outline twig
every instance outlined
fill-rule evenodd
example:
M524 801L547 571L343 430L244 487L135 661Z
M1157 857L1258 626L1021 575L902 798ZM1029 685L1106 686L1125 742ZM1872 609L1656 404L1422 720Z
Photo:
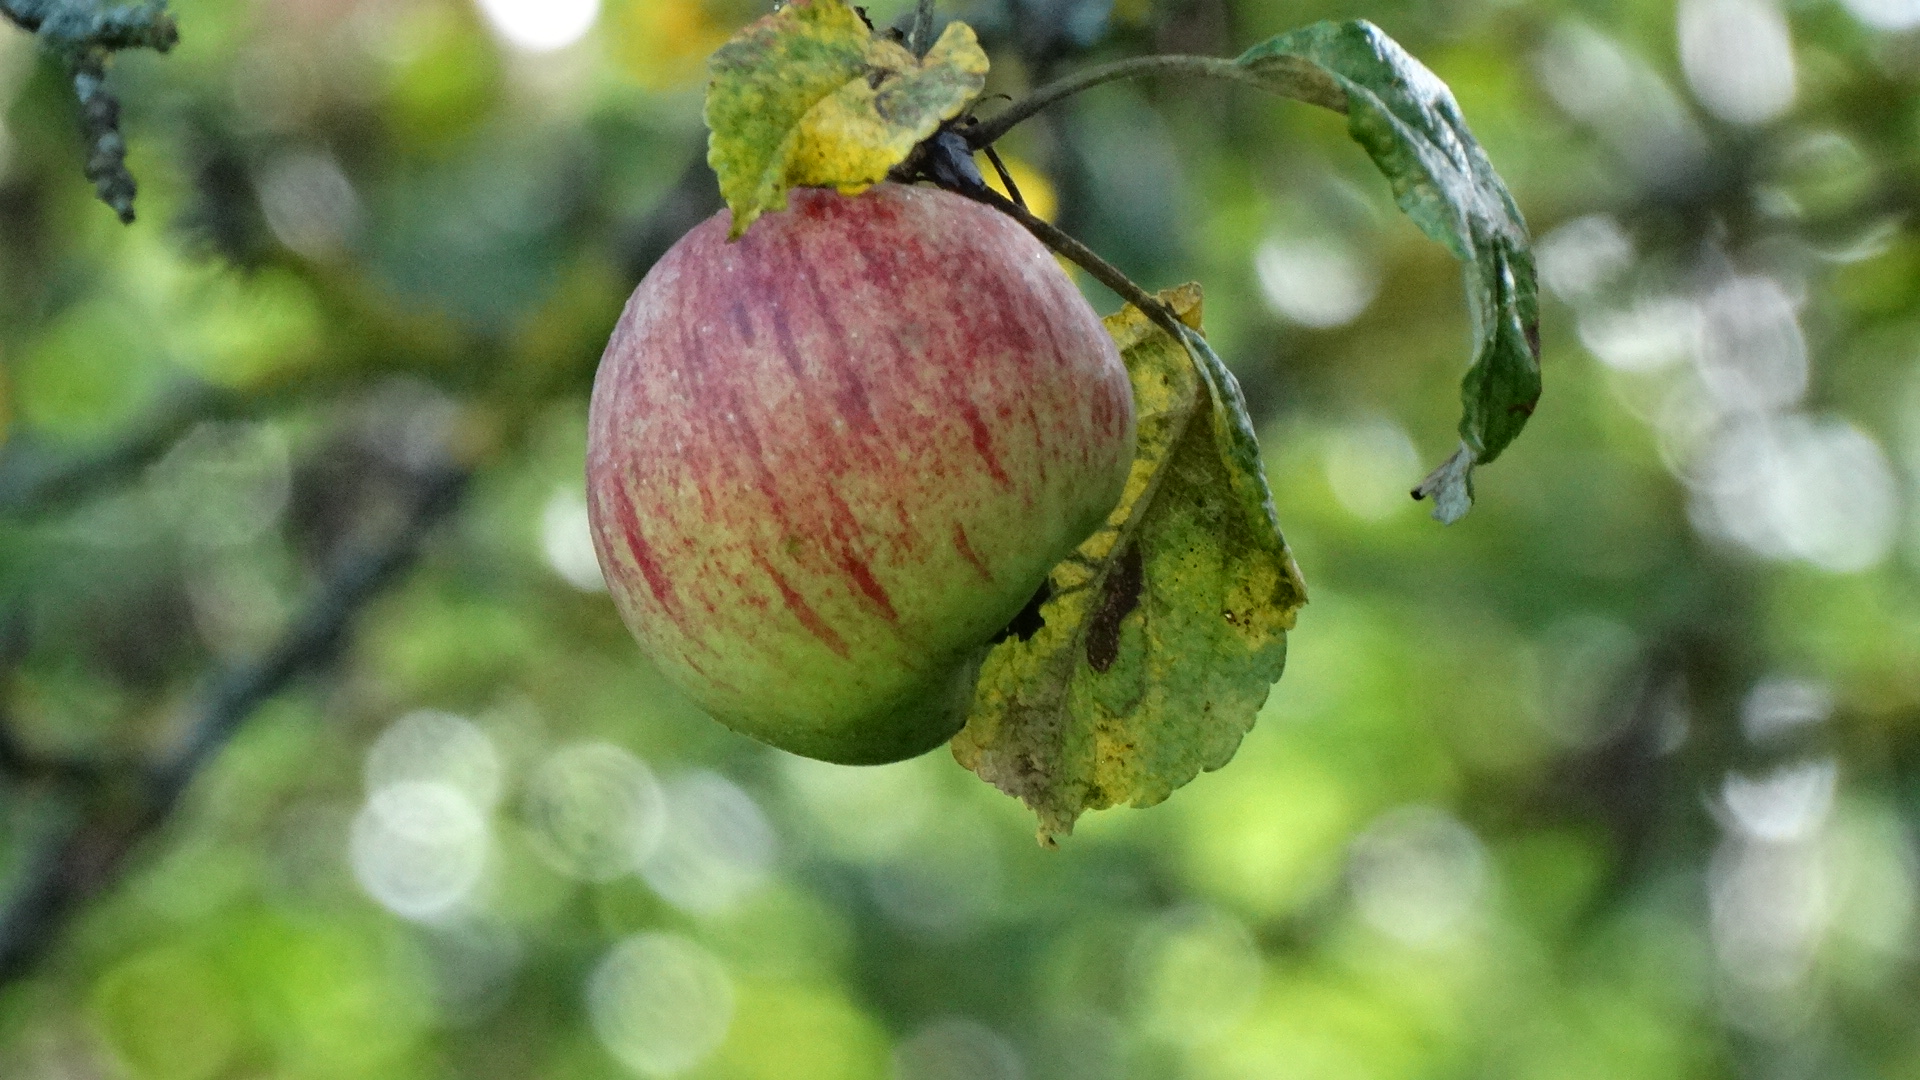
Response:
M949 189L994 208L1012 217L1048 247L1081 267L1097 280L1144 314L1177 341L1185 343L1188 332L1171 309L1077 239L996 192L984 187L978 190Z
M0 453L0 518L16 517L69 505L129 475L163 455L177 440L197 423L239 414L241 403L233 393L192 382L173 391L132 429L96 449L73 454L52 454L31 445L20 435Z
M1027 209L1027 204L1013 177L994 146L988 145L981 149L995 170L1012 202L1023 209Z
M115 51L143 47L164 53L178 41L178 29L163 0L112 6L78 0L0 0L0 14L30 33L65 62L81 109L81 117L88 148L84 171L102 201L111 206L125 224L134 221L135 180L125 165L126 143L119 129L120 104L105 83L107 62Z
M1018 124L1071 95L1108 82L1160 74L1172 74L1209 77L1242 83L1345 113L1345 95L1323 77L1315 77L1304 71L1281 67L1269 67L1256 70L1231 59L1184 55L1158 55L1126 59L1077 71L1033 90L1028 96L1013 103L1006 110L965 130L970 146L976 150L996 141Z
M133 848L167 820L194 779L257 708L287 687L295 677L328 663L337 653L359 609L415 559L429 531L458 504L469 474L463 469L445 466L421 478L402 524L387 539L341 557L311 600L269 650L249 665L212 677L198 696L185 734L172 751L138 776L128 802L91 798L92 806L59 820L32 843L13 890L0 905L0 985L27 974L58 939L62 928L80 906L108 888L117 878ZM80 802L90 791L69 783L69 802Z
M178 42L177 26L162 2L120 5L113 7L59 0L0 0L0 12L22 29L35 34L49 49L74 50L91 47L113 50L145 47L165 52Z

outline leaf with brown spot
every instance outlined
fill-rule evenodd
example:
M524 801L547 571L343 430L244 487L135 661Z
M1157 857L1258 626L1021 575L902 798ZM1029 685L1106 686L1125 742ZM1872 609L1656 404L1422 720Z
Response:
M1229 761L1284 667L1286 637L1306 592L1278 528L1238 385L1196 331L1188 350L1130 307L1106 320L1132 377L1140 439L1125 494L1105 525L1050 574L1051 597L1041 609L1045 623L1031 638L1002 640L985 658L967 725L952 743L957 760L1037 812L1043 842L1069 832L1081 812L1122 804L1153 805L1196 776ZM1189 325L1198 326L1200 290L1190 285L1161 295Z

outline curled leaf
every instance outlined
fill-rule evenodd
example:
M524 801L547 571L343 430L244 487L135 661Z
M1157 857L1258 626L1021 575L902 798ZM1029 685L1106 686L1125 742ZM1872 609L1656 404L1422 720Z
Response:
M1304 586L1277 526L1237 385L1198 335L1199 357L1129 306L1106 322L1130 369L1140 439L1125 495L1104 526L1052 572L1041 628L1025 640L1010 636L985 657L967 725L952 743L957 760L1037 812L1043 842L1069 832L1081 812L1123 804L1151 806L1204 771L1229 761L1284 667L1287 634L1305 597ZM1198 324L1199 290L1190 285L1162 296L1189 325Z
M1283 86L1310 88L1291 94L1347 112L1349 131L1391 183L1399 207L1428 235L1464 262L1475 358L1462 383L1463 413L1459 428L1464 451L1434 471L1414 494L1434 497L1436 519L1455 521L1471 506L1471 468L1494 460L1524 427L1540 395L1537 292L1526 227L1516 204L1468 128L1451 93L1439 78L1371 23L1363 21L1324 22L1277 36L1243 53L1234 65ZM1330 80L1344 100L1332 101L1317 80Z

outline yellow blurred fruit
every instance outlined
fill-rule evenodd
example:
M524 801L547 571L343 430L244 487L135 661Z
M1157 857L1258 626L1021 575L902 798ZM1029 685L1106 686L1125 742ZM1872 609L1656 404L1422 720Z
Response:
M610 52L619 67L649 90L665 90L684 86L705 77L705 58L722 44L728 36L726 28L700 0L616 0L610 6L604 23L610 40Z

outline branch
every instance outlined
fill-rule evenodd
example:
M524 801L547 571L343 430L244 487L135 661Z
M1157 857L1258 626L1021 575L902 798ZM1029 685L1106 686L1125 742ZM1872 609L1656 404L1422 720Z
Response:
M432 527L458 505L469 475L467 470L443 465L420 479L402 523L386 539L343 556L325 577L317 593L267 652L249 665L212 677L197 696L184 737L156 764L130 777L130 800L100 798L102 784L66 783L68 804L91 804L57 821L32 842L12 892L0 904L0 985L25 976L53 945L79 906L108 889L118 878L134 848L168 819L192 782L251 714L301 675L333 660L360 609L413 562Z
M114 51L144 47L165 53L178 41L177 25L162 0L110 7L74 0L0 0L0 12L22 29L34 34L43 46L65 61L81 110L82 125L89 145L83 173L94 183L98 197L114 209L125 224L134 221L133 201L138 186L125 164L126 143L119 129L120 103L105 85L106 67Z
M55 454L35 448L20 434L0 452L0 519L20 516L73 504L102 488L131 476L135 471L160 457L197 423L240 414L242 403L234 394L202 383L188 382L165 396L156 408L130 430L93 449L71 454Z
M956 187L948 189L990 206L1012 217L1049 248L1073 262L1145 315L1177 341L1186 343L1189 332L1169 308L1076 238L1034 215L1024 207L982 185L978 190L967 190Z
M1014 126L1071 95L1108 82L1160 74L1199 76L1238 82L1345 113L1345 94L1324 78L1299 69L1269 66L1257 71L1231 59L1185 55L1160 55L1131 58L1083 69L1038 88L997 115L964 131L970 147L980 149L1002 138Z
M163 0L105 8L89 3L76 3L71 0L0 0L0 12L22 29L35 34L46 47L60 51L73 51L91 47L112 50L144 47L165 53L178 41L178 29Z
M934 10L934 0L917 0L908 37L908 48L917 57L924 57L933 44Z

